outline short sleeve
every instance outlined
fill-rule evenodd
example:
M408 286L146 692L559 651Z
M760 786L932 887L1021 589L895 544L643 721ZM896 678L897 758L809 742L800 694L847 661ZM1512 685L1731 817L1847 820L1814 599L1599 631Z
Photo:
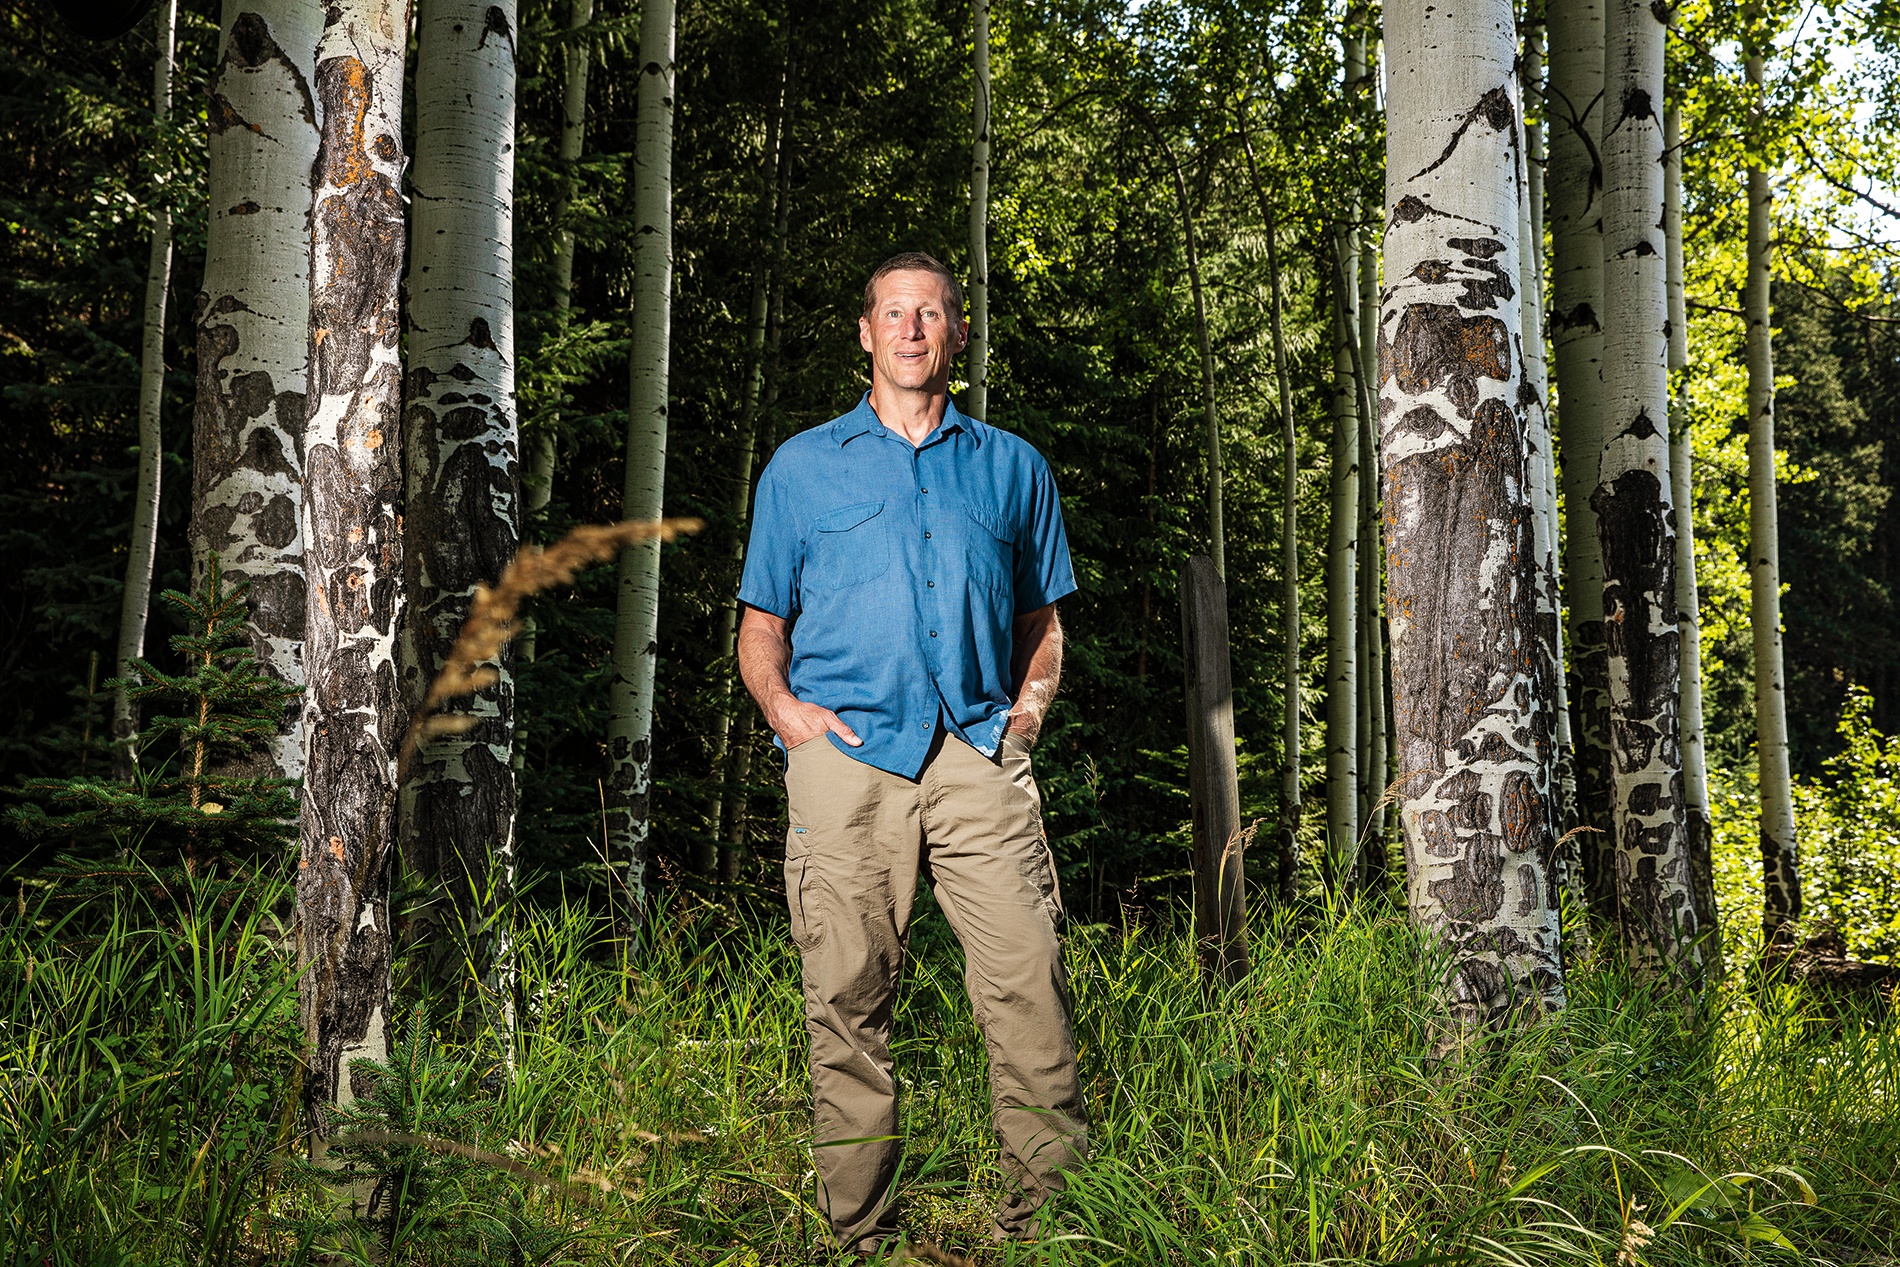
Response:
M794 619L800 607L798 596L803 557L802 525L792 512L791 497L780 464L775 461L762 474L756 494L738 601L784 619Z
M1016 562L1014 585L1016 615L1022 615L1040 609L1077 591L1060 502L1052 472L1039 454L1032 461L1028 524Z

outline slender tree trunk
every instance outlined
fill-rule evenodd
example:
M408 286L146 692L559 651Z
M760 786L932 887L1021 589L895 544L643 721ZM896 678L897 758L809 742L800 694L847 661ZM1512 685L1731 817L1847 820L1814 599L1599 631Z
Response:
M117 659L118 676L125 681L135 676L129 662L143 655L157 540L163 447L161 410L163 394L165 317L172 256L172 222L170 208L164 203L171 190L160 187L153 198L154 222L150 241L144 305L139 400L139 456L131 538L122 590ZM154 139L160 146L169 123L177 0L161 0L156 14L156 55L153 84ZM113 719L113 763L115 777L129 782L137 768L138 711L123 684L115 691Z
M517 21L514 0L419 0L412 223L405 444L406 588L409 605L402 659L405 704L416 708L455 643L477 586L495 581L519 547L519 434L516 408L512 213ZM465 940L490 1018L511 1029L512 997L506 938L515 874L514 683L511 652L503 650L498 680L459 708L477 722L472 729L432 737L417 751L402 789L402 845L406 869L438 895L412 918L410 941L425 955L431 980L445 984L459 973Z
M1773 943L1802 913L1795 816L1793 809L1782 646L1774 432L1774 380L1771 277L1773 234L1772 194L1767 170L1753 165L1747 171L1748 219L1747 285L1745 289L1749 427L1747 448L1749 477L1751 613L1760 812L1759 841L1764 880L1763 943ZM1764 58L1759 47L1749 49L1745 61L1746 78L1758 101L1763 90Z
M1602 555L1612 766L1612 832L1616 843L1617 896L1623 934L1635 962L1694 978L1700 961L1683 807L1679 741L1679 636L1675 597L1675 530L1669 476L1666 273L1662 185L1665 28L1645 0L1609 0L1606 23L1603 231L1603 427L1597 486L1591 497Z
M1332 234L1332 318L1334 386L1329 482L1330 501L1326 584L1328 604L1326 684L1327 808L1327 885L1336 897L1349 898L1356 889L1362 801L1362 741L1368 726L1361 682L1364 631L1360 621L1359 570L1361 507L1359 341L1359 201L1356 190L1348 194L1345 219ZM1343 91L1346 116L1356 121L1367 72L1362 6L1349 6L1342 31Z
M1358 695L1357 638L1357 530L1359 525L1358 388L1354 368L1357 333L1357 236L1341 228L1333 233L1331 304L1333 351L1333 384L1329 524L1326 580L1328 605L1326 683L1327 806L1327 886L1338 898L1350 898L1357 877L1358 809L1357 731Z
M1283 579L1282 620L1283 656L1282 790L1275 895L1280 902L1290 904L1295 897L1301 794L1300 616L1297 519L1298 470L1296 433L1283 320L1284 289L1277 251L1277 219L1270 191L1262 178L1247 126L1248 104L1243 102L1239 113L1240 133L1249 173L1263 219L1271 296L1270 326L1279 399L1283 452L1281 539Z
M1616 920L1614 839L1610 832L1610 769L1601 550L1591 497L1595 490L1602 443L1602 333L1603 267L1600 141L1603 120L1604 48L1603 0L1567 0L1549 10L1549 74L1546 99L1550 130L1548 186L1554 260L1551 329L1558 388L1558 421L1564 512L1563 605L1567 612L1572 670L1566 693L1571 706L1577 825L1585 829L1576 839L1591 913L1604 923Z
M622 517L656 521L662 514L667 431L672 261L672 139L675 81L675 17L673 0L646 0L641 12L640 59L633 181L635 263L630 316L630 395ZM607 843L612 864L624 874L622 926L629 931L643 927L645 918L652 759L651 730L657 651L660 545L657 538L628 548L621 556L610 699L611 711L608 735Z
M1360 528L1360 694L1365 699L1361 767L1361 882L1368 892L1384 893L1387 883L1386 810L1382 804L1384 791L1394 774L1391 765L1386 643L1383 601L1384 572L1375 407L1379 310L1379 248L1369 235L1361 242L1359 269L1359 323L1356 372L1359 390ZM1371 55L1358 81L1360 97L1355 109L1370 133L1379 106ZM1366 203L1383 191L1361 191L1361 214ZM1362 23L1370 18L1363 5L1357 9ZM1367 29L1367 40L1376 41L1376 30Z
M1548 405L1548 383L1543 322L1543 284L1540 265L1541 245L1533 212L1534 129L1526 122L1520 175L1519 233L1524 246L1519 263L1520 351L1524 382L1521 398L1531 465L1530 489L1534 550L1537 635L1540 674L1547 675L1554 692L1551 731L1538 740L1547 749L1552 768L1551 824L1560 836L1567 826L1571 775L1568 720L1564 711L1562 608L1557 564L1558 534L1555 493L1555 455ZM1573 863L1575 849L1561 842L1554 864L1554 884L1561 894L1581 880ZM1539 87L1528 57L1524 62L1527 86Z
M1676 515L1676 597L1681 635L1681 745L1686 829L1698 925L1704 936L1704 949L1712 964L1720 951L1719 920L1713 877L1712 834L1702 700L1699 600L1696 571L1692 466L1694 449L1686 418L1678 409L1679 423L1671 429L1670 458L1672 497ZM1681 164L1680 112L1673 104L1665 110L1664 230L1667 252L1668 324L1668 367L1672 374L1687 369L1687 325L1680 198Z
M970 259L968 296L970 325L966 356L968 414L983 420L988 416L990 334L988 316L988 228L991 132L990 0L972 0L974 85L971 184L968 218Z
M1551 421L1545 316L1546 289L1544 267L1544 119L1550 111L1544 75L1542 5L1532 0L1527 7L1521 62L1526 116L1524 166L1526 202L1520 221L1526 240L1521 277L1526 378L1534 383L1535 437L1542 479L1538 495L1540 618L1549 620L1540 636L1548 642L1556 693L1554 740L1556 802L1555 821L1561 835L1557 861L1558 888L1578 913L1587 909L1578 837L1567 834L1577 824L1573 734L1565 672L1565 623L1559 556L1562 552L1557 493L1557 454ZM1590 945L1587 916L1575 930L1566 930L1566 941L1575 940L1579 953Z
M557 334L567 328L571 311L572 282L576 237L568 218L579 184L578 163L583 151L590 58L590 48L579 39L571 39L564 51L562 118L558 153L562 167L562 191L553 217L559 228L554 259L553 325ZM557 436L551 420L524 436L525 460L520 492L524 533L537 524L550 502L557 463ZM538 647L538 626L532 614L525 615L513 644L517 665L534 662ZM525 768L527 736L526 715L516 707L512 762L518 780ZM594 0L570 0L568 29L571 34L585 29L592 21Z
M1444 991L1454 1032L1557 1010L1564 1000L1554 869L1552 762L1541 737L1551 730L1556 688L1539 642L1528 425L1520 411L1518 105L1511 0L1448 11L1425 0L1393 0L1385 9L1388 76L1385 288L1380 327L1380 412L1397 739L1400 747L1408 902L1413 919L1450 952Z
M215 557L228 583L249 583L246 632L260 668L279 682L301 687L306 598L300 518L305 380L308 355L310 181L319 138L310 86L322 10L295 0L226 0L208 111L208 211L205 272L194 313L198 373L193 435L194 474L192 552L198 580ZM303 772L301 698L292 697L265 753L272 776L297 779Z
M312 181L308 384L302 526L307 576L305 742L298 901L301 1022L312 1049L304 1088L311 1104L350 1103L361 1090L347 1062L386 1057L391 943L389 873L397 838L396 754L404 722L397 666L397 631L403 614L402 455L399 291L404 250L402 103L408 12L405 0L332 0L317 48L315 84L320 140Z

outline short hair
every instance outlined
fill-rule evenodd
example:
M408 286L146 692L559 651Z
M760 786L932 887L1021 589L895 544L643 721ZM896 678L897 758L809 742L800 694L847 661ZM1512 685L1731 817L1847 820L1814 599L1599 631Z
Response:
M908 251L892 256L876 268L865 285L863 296L863 317L870 318L877 300L876 293L877 284L886 275L900 271L921 271L934 274L942 280L947 304L953 319L961 319L964 308L964 296L962 286L954 275L945 265L929 254L918 251Z

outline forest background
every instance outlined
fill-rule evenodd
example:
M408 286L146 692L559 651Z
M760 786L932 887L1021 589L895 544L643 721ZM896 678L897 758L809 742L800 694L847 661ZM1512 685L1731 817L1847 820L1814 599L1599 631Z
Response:
M1243 821L1279 819L1285 607L1280 525L1282 464L1261 208L1234 126L1238 108L1255 110L1258 164L1276 199L1297 446L1305 848L1311 886L1322 836L1330 362L1328 273L1336 210L1379 179L1381 137L1349 115L1335 15L1320 5L1011 6L994 17L994 173L991 191L991 418L1036 443L1057 470L1082 590L1065 608L1070 664L1038 758L1049 820L1073 902L1093 920L1183 893L1188 811L1176 576L1206 541L1201 384L1179 209L1156 132L1184 164L1201 258L1226 455L1226 532ZM775 256L773 132L784 92L787 238L770 289L781 333L766 365L756 473L778 439L849 408L867 381L853 330L862 276L899 248L966 265L970 72L968 8L896 4L801 6L796 15L711 0L681 10L674 175L676 272L666 510L709 526L663 556L652 834L662 891L693 886L693 850L709 848L722 785L712 716L744 712L718 634L737 581L730 547L751 292ZM71 772L111 666L135 475L144 246L156 207L171 211L176 249L166 314L163 481L156 588L189 588L190 425L196 378L191 300L203 270L206 83L216 61L216 13L191 2L180 7L174 116L155 131L148 103L152 46L144 28L109 46L80 41L41 11L13 4L6 16L4 324L0 588L0 782ZM1876 4L1790 9L1769 75L1772 114L1794 140L1777 145L1776 363L1788 705L1793 769L1816 788L1851 742L1839 725L1857 688L1860 735L1900 730L1894 500L1900 348L1890 246L1896 58L1893 14ZM635 17L609 0L577 36L562 5L523 5L515 205L523 443L553 435L559 457L550 501L523 535L549 541L573 523L613 520L620 512ZM1716 3L1678 9L1669 75L1682 110L1690 363L1676 385L1692 435L1708 748L1732 901L1748 902L1754 716L1748 616L1745 380L1740 296L1746 242L1737 10ZM598 838L613 579L599 570L537 603L538 655L518 670L524 744L518 834L523 872L602 885ZM560 58L578 40L594 63L578 198L562 198ZM745 887L771 890L779 792L775 778L753 778ZM554 321L554 259L564 228L578 237L571 323ZM1854 939L1867 956L1900 949L1893 928ZM147 653L166 663L164 613L156 611ZM756 728L754 772L776 770Z
M1288 945L1261 949L1261 980L1302 980L1373 1034L1417 1002L1346 980L1361 962L1398 982L1410 971L1390 932L1325 915L1324 733L1333 234L1380 227L1341 218L1383 179L1380 122L1343 94L1340 8L1151 3L999 6L991 15L990 420L1032 440L1056 468L1082 590L1064 606L1069 651L1064 690L1038 748L1038 772L1068 905L1103 969L1083 993L1097 1051L1115 1048L1111 1003L1129 1016L1181 984L1167 964L1112 954L1114 932L1171 926L1186 903L1190 828L1177 581L1184 560L1207 549L1205 410L1186 228L1198 250L1225 463L1225 532L1242 822L1281 820L1288 580L1298 598L1304 818ZM1668 96L1681 107L1690 357L1672 387L1695 447L1694 508L1719 894L1733 962L1749 961L1761 902L1755 835L1743 301L1746 166L1772 168L1779 230L1774 293L1787 690L1810 926L1838 925L1855 957L1888 964L1900 950L1900 715L1893 550L1900 391L1900 307L1892 256L1900 35L1890 3L1773 7L1767 94L1742 88L1743 9L1693 2L1674 10ZM967 268L972 12L908 2L753 6L708 0L681 8L673 161L674 261L666 512L707 522L662 555L650 884L668 920L750 971L788 975L783 946L734 933L783 909L776 857L783 810L766 735L718 722L747 716L721 635L735 585L735 494L781 439L850 407L865 384L853 328L863 276L896 249L922 249ZM133 507L146 242L161 209L175 234L165 338L158 588L188 589L195 352L191 302L204 271L206 88L218 55L217 13L198 0L179 5L173 114L153 123L149 23L113 45L81 42L33 5L5 8L0 269L0 667L0 784L104 768L113 650ZM514 196L519 398L524 447L554 442L552 497L522 525L529 541L622 514L638 13L610 0L575 34L567 3L520 6ZM535 602L536 655L518 664L524 996L580 974L546 951L565 912L604 909L612 886L600 850L615 581L601 568ZM1572 1015L1641 1080L1746 1068L1761 1107L1802 1103L1800 1027L1765 1013L1743 1063L1652 1025L1613 979L1579 975ZM681 1042L797 1042L793 1031L747 1034L740 1014L687 1015L705 961L677 945L626 987L651 1007L642 1023ZM1141 1111L1191 1092L1218 1122L1243 1048L1265 1069L1267 1010L1244 1035L1145 1089ZM725 732L754 745L734 876L716 876ZM593 69L579 165L559 158L563 57L576 48ZM771 319L754 447L742 441L752 312L763 290ZM1284 290L1294 444L1283 444L1269 315L1275 264ZM162 669L183 667L164 639L183 630L156 604L145 653ZM561 232L577 240L571 314L555 315ZM1610 1253L1643 1249L1636 1209L1618 1197ZM1347 1217L1311 1242L1363 1251L1373 1234ZM1298 530L1287 576L1281 486L1292 462ZM1128 1033L1160 1043L1188 1018L1146 1014ZM601 1042L600 1060L643 1059L642 1031ZM1085 1197L1125 1217L1144 1198L1108 1184ZM581 1043L544 1011L523 1041ZM677 1064L655 1082L654 1107L699 1077ZM1713 1159L1756 1127L1705 1127ZM6 836L25 878L52 853ZM1877 1199L1842 1224L1890 1227ZM1745 1227L1725 1194L1710 1222ZM1846 1121L1851 1078L1829 1088ZM757 1069L728 1068L733 1099ZM1661 1127L1645 1144L1690 1147ZM1496 1213L1480 1202L1461 1236Z

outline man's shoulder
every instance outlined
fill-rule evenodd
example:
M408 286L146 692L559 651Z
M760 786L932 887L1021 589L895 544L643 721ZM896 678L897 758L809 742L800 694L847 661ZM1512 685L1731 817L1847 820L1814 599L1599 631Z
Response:
M981 447L995 464L1010 470L1026 474L1039 474L1049 470L1049 463L1042 453L1028 440L1017 434L978 420L972 420L976 428L980 428Z
M778 444L767 466L782 475L809 470L837 452L837 428L852 417L850 412L793 434Z

